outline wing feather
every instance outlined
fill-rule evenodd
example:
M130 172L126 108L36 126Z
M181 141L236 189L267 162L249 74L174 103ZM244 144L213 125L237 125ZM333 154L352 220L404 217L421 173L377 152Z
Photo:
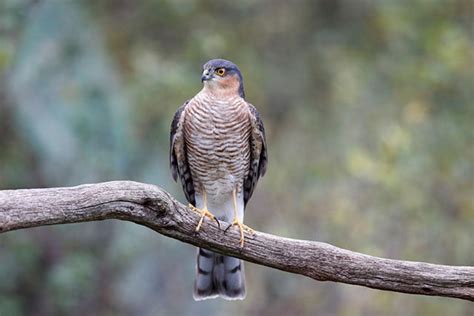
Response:
M195 206L195 194L193 181L187 158L187 155L184 137L183 128L185 109L189 102L189 100L177 109L172 121L170 133L170 165L172 176L176 182L179 174L184 194L189 203Z
M248 201L251 197L255 188L258 179L265 174L268 161L264 125L256 108L252 104L248 103L249 106L250 118L252 129L250 137L250 145L251 151L250 160L251 158L249 172L247 177L244 181L244 204L246 205Z

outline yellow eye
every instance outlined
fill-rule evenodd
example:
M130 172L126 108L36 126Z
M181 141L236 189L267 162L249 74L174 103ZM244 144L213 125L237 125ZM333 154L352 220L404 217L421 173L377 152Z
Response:
M219 68L215 70L215 73L220 76L223 76L225 73L225 69L223 68Z

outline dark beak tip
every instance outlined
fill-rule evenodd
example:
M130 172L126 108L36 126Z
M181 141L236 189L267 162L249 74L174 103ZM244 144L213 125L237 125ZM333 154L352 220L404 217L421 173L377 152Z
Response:
M211 79L211 76L207 75L202 75L201 78L201 82L207 81Z

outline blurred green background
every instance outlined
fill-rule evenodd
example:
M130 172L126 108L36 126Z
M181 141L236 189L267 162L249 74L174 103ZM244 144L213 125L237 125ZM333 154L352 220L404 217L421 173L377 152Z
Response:
M172 181L168 167L169 126L176 108L200 89L200 66L210 58L222 57L238 63L244 75L247 99L258 107L266 125L270 165L266 176L260 182L246 212L246 223L256 229L288 237L322 241L351 250L384 257L454 265L474 265L474 10L472 1L371 1L367 0L273 1L154 1L63 1L1 0L0 5L0 189L63 186L120 179L127 179L160 185L185 202L180 186ZM248 298L240 303L215 300L196 303L191 299L196 249L129 222L110 221L29 229L0 235L0 315L19 315L474 315L474 305L461 300L400 294L335 283L324 283L248 263L246 269L248 284Z

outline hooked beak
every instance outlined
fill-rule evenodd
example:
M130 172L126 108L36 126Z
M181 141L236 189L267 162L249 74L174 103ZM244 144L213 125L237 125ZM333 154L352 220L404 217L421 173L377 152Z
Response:
M201 80L202 82L210 80L213 78L212 72L210 72L210 69L204 69L201 76Z

